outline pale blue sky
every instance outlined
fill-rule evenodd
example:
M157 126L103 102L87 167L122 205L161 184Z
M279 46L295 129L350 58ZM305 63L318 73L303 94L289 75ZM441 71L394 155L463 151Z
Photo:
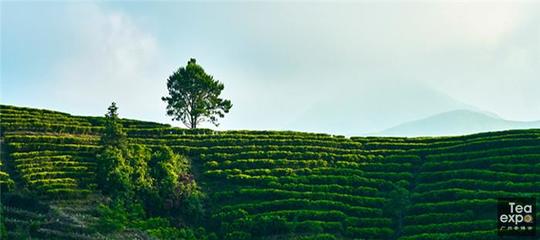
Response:
M80 115L102 115L111 101L117 101L123 117L170 123L160 99L166 92L166 77L194 56L206 71L225 84L225 96L233 101L234 107L218 129L286 129L355 135L381 130L400 123L455 109L472 109L492 112L504 118L514 120L540 120L540 2L480 2L374 1L327 3L183 2L11 2L1 1L1 103L52 109Z

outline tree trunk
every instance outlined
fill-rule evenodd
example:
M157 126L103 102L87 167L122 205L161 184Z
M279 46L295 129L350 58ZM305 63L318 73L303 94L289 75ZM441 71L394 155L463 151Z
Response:
M191 129L193 129L197 128L197 117L192 115L191 118Z

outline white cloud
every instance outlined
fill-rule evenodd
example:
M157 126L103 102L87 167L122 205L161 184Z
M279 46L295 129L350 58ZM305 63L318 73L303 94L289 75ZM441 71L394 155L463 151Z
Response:
M164 121L165 117L161 118L156 116L163 116L164 108L160 98L165 89L165 74L163 61L157 40L151 35L136 25L130 17L122 13L105 9L96 4L91 3L67 4L66 15L62 19L67 26L65 30L71 32L71 41L76 41L78 46L69 57L56 62L53 77L60 88L56 95L58 101L70 100L67 104L72 111L77 112L81 109L92 109L91 112L84 112L80 114L102 114L111 101L115 101L119 104L121 115L136 118Z

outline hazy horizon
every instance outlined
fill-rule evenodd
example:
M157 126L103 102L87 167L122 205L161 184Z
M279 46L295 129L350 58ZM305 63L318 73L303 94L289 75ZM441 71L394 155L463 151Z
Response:
M282 129L352 135L380 131L402 123L457 109L494 113L504 119L519 121L540 121L540 2L469 2L465 3L412 1L316 3L252 2L217 3L171 2L11 2L1 1L1 103L6 104L52 109L78 115L103 115L111 101L117 101L121 117L183 125L165 116L165 104L159 99L166 94L166 78L193 57L210 74L225 84L224 96L233 102L233 107L217 129Z

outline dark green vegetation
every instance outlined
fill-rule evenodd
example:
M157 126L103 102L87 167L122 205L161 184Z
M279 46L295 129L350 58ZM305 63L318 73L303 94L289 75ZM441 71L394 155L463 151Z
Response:
M224 85L205 72L203 68L197 64L195 59L191 58L188 62L186 66L180 68L167 79L167 88L170 95L162 98L167 104L167 115L173 116L173 120L179 120L183 122L185 126L194 129L201 123L208 122L218 126L217 118L223 118L225 113L228 113L232 106L231 101L220 98L221 93L224 89Z
M158 152L170 154L160 159L187 158L191 165L179 172L190 172L203 193L200 217L185 217L190 211L178 211L178 215L152 211L143 198L138 204L119 201L98 190L97 157L101 150L100 137L105 132L106 120L102 117L80 117L52 111L8 106L1 106L2 164L0 179L2 186L2 217L10 239L26 238L39 239L96 239L109 238L126 239L159 237L165 239L496 239L496 197L533 196L540 200L540 130L521 130L439 138L348 138L323 134L269 131L228 131L220 132L204 129L185 130L155 123L119 119L131 149L139 145L142 157L128 157L128 159L145 159L149 171L156 171L153 161ZM159 174L150 173L139 176L149 176L150 182L157 181ZM149 184L150 189L170 189L158 184ZM143 188L142 179L131 184ZM157 194L159 200L169 194Z
M179 223L186 227L190 223L195 223L203 217L203 194L194 179L187 158L174 153L171 148L165 145L150 148L140 144L129 144L126 134L118 116L116 104L113 102L105 116L105 128L102 132L100 140L101 149L96 157L97 172L96 177L98 188L104 195L112 198L112 202L107 205L100 205L98 211L101 219L94 230L101 233L109 233L130 228L142 229L155 236L173 238L178 232L164 234L162 230L178 230L171 225L171 221Z

